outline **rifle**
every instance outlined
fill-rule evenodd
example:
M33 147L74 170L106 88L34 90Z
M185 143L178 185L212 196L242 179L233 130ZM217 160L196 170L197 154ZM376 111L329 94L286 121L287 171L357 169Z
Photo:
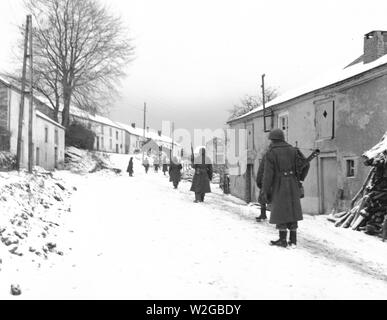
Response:
M194 163L194 153L192 143L191 144L191 164L193 167Z
M304 192L304 188L301 181L304 181L309 169L309 164L311 161L312 160L320 154L320 150L319 149L315 149L307 158L301 160L303 161L301 167L296 169L298 169L297 176L298 183L300 190L300 198L304 198L305 194Z

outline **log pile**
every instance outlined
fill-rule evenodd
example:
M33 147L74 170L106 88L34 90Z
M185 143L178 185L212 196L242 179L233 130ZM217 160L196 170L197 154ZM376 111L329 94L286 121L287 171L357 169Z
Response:
M335 223L336 227L350 228L354 230L363 231L367 234L381 236L383 240L387 239L387 133L375 147L363 154L364 164L372 167L360 190L351 201L351 206L349 210L334 214L328 219Z

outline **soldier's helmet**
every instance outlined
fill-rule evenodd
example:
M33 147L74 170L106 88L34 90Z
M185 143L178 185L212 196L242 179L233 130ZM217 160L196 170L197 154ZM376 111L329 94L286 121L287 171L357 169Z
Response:
M280 129L274 129L270 131L269 136L269 140L275 140L284 141L285 139L283 131Z

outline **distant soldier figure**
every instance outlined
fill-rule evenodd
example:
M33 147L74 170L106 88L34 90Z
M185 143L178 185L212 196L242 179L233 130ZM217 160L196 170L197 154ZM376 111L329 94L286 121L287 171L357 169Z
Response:
M133 175L133 157L131 157L127 168L127 172L128 172L130 177L134 176Z
M256 221L259 222L260 222L267 219L266 210L266 202L265 204L262 198L263 193L262 190L262 183L264 171L265 154L264 154L259 165L256 181L257 186L260 190L259 194L258 201L260 205L260 216L256 217Z
M164 175L166 175L166 173L168 170L168 162L166 157L164 155L162 162L162 170Z
M195 158L192 165L195 171L194 174L191 187L191 191L195 192L195 198L194 202L196 203L200 202L204 202L205 193L210 193L211 191L210 186L210 182L213 176L213 172L212 165L210 159L206 155L205 148L201 148L199 152L199 156Z
M158 156L156 156L153 163L155 172L157 173L159 169L159 167L160 165Z
M149 166L149 161L147 157L145 157L143 161L143 165L145 169L145 172L148 173L149 168L150 164Z
M176 190L181 179L181 174L182 166L178 159L176 158L178 157L173 157L172 161L170 164L169 170L170 182L172 182L175 190Z
M289 246L296 247L298 222L303 219L300 198L300 189L297 177L297 159L299 150L285 142L283 130L275 129L270 132L269 137L271 143L265 157L263 178L262 183L262 199L263 203L271 203L271 208L270 223L275 224L279 232L279 239L275 241L271 241L270 245L285 247ZM289 244L287 241L287 230L290 230L290 239Z

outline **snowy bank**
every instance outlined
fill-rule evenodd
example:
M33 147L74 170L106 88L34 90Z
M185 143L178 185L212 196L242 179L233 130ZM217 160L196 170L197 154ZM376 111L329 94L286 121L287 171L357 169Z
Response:
M0 174L0 277L12 281L14 277L4 276L28 266L40 267L42 262L54 255L60 256L64 254L56 239L57 233L62 224L62 216L68 214L70 210L68 199L75 189L59 178L55 177L55 173L49 172L36 166L32 175L24 171L18 172L14 171ZM9 290L11 283L1 281L0 291Z

